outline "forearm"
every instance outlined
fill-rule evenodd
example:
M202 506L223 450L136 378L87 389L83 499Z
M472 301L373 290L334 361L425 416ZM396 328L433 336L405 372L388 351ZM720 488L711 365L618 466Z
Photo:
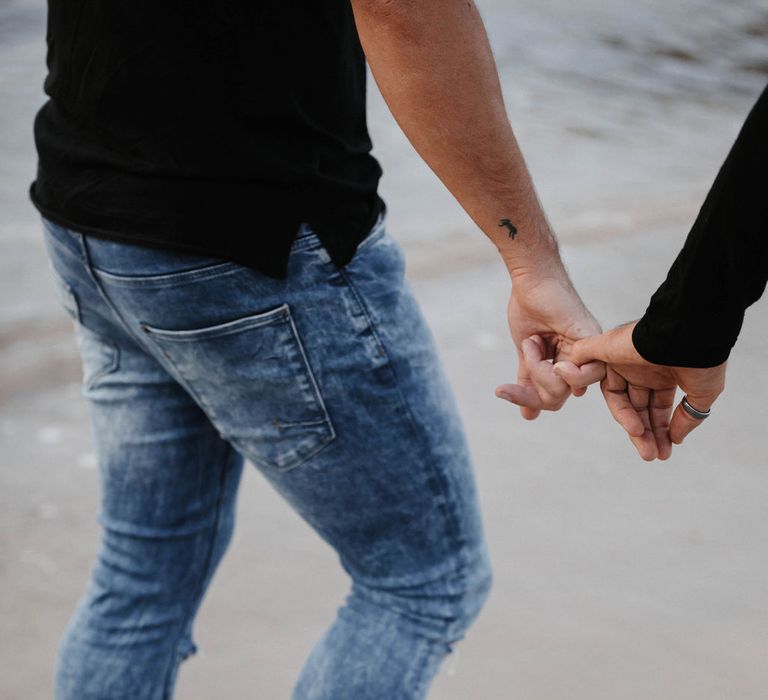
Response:
M557 246L535 192L523 158L506 115L495 65L480 15L471 0L351 0L359 35L374 77L394 117L416 150L498 249L511 274L560 267Z
M726 360L740 330L745 309L762 294L768 275L768 132L768 87L751 112L712 187L681 252L670 270L666 280L655 293L646 313L634 329L633 341L639 353L647 360L659 364L692 367L709 367L719 365Z

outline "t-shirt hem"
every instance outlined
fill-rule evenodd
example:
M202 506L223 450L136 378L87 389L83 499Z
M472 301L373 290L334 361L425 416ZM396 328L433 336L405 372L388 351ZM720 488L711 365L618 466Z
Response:
M287 259L281 269L257 264L240 256L203 246L189 245L173 241L168 241L139 234L126 234L85 224L76 223L42 205L34 195L34 182L29 191L30 199L42 217L73 232L92 236L101 239L153 248L160 250L167 250L197 255L203 255L237 263L256 270L270 277L284 280L287 276Z

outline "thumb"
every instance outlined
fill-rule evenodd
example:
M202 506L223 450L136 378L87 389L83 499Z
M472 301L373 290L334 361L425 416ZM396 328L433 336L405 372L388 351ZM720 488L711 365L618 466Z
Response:
M609 338L611 331L599 335L595 335L575 341L568 355L568 360L575 365L580 366L586 364L595 360L599 360L604 362L609 360Z
M673 414L670 424L669 432L671 441L676 444L681 444L687 435L704 422L703 419L699 419L692 416L685 410L681 401L677 406ZM700 394L688 393L688 402L694 408L700 411L705 412L709 410L717 397L717 394Z
M580 366L591 361L598 360L609 364L613 364L636 360L638 358L642 361L635 349L632 339L632 334L636 321L622 325L601 334L588 337L575 342L571 351L569 358L573 363Z

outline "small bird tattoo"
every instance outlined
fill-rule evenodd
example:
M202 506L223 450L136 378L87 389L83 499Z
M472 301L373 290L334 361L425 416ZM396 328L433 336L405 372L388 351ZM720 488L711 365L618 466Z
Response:
M509 231L509 237L514 240L517 233L517 229L508 218L505 218L500 221L499 227L507 227Z

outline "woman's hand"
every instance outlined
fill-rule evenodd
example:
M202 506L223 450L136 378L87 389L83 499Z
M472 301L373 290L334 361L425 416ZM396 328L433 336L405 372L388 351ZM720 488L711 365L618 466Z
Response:
M701 412L707 412L724 389L725 383L726 363L710 368L689 368L658 365L648 362L637 352L632 341L632 333L636 321L602 334L578 341L571 347L568 359L557 363L552 371L574 389L583 388L590 382L591 375L583 370L597 359L607 364L607 373L600 385L607 405L615 420L625 429L640 455L644 460L666 459L670 456L673 444L681 444L686 436L703 422L688 413L680 402L675 409L675 394L678 386L684 391L690 406Z

